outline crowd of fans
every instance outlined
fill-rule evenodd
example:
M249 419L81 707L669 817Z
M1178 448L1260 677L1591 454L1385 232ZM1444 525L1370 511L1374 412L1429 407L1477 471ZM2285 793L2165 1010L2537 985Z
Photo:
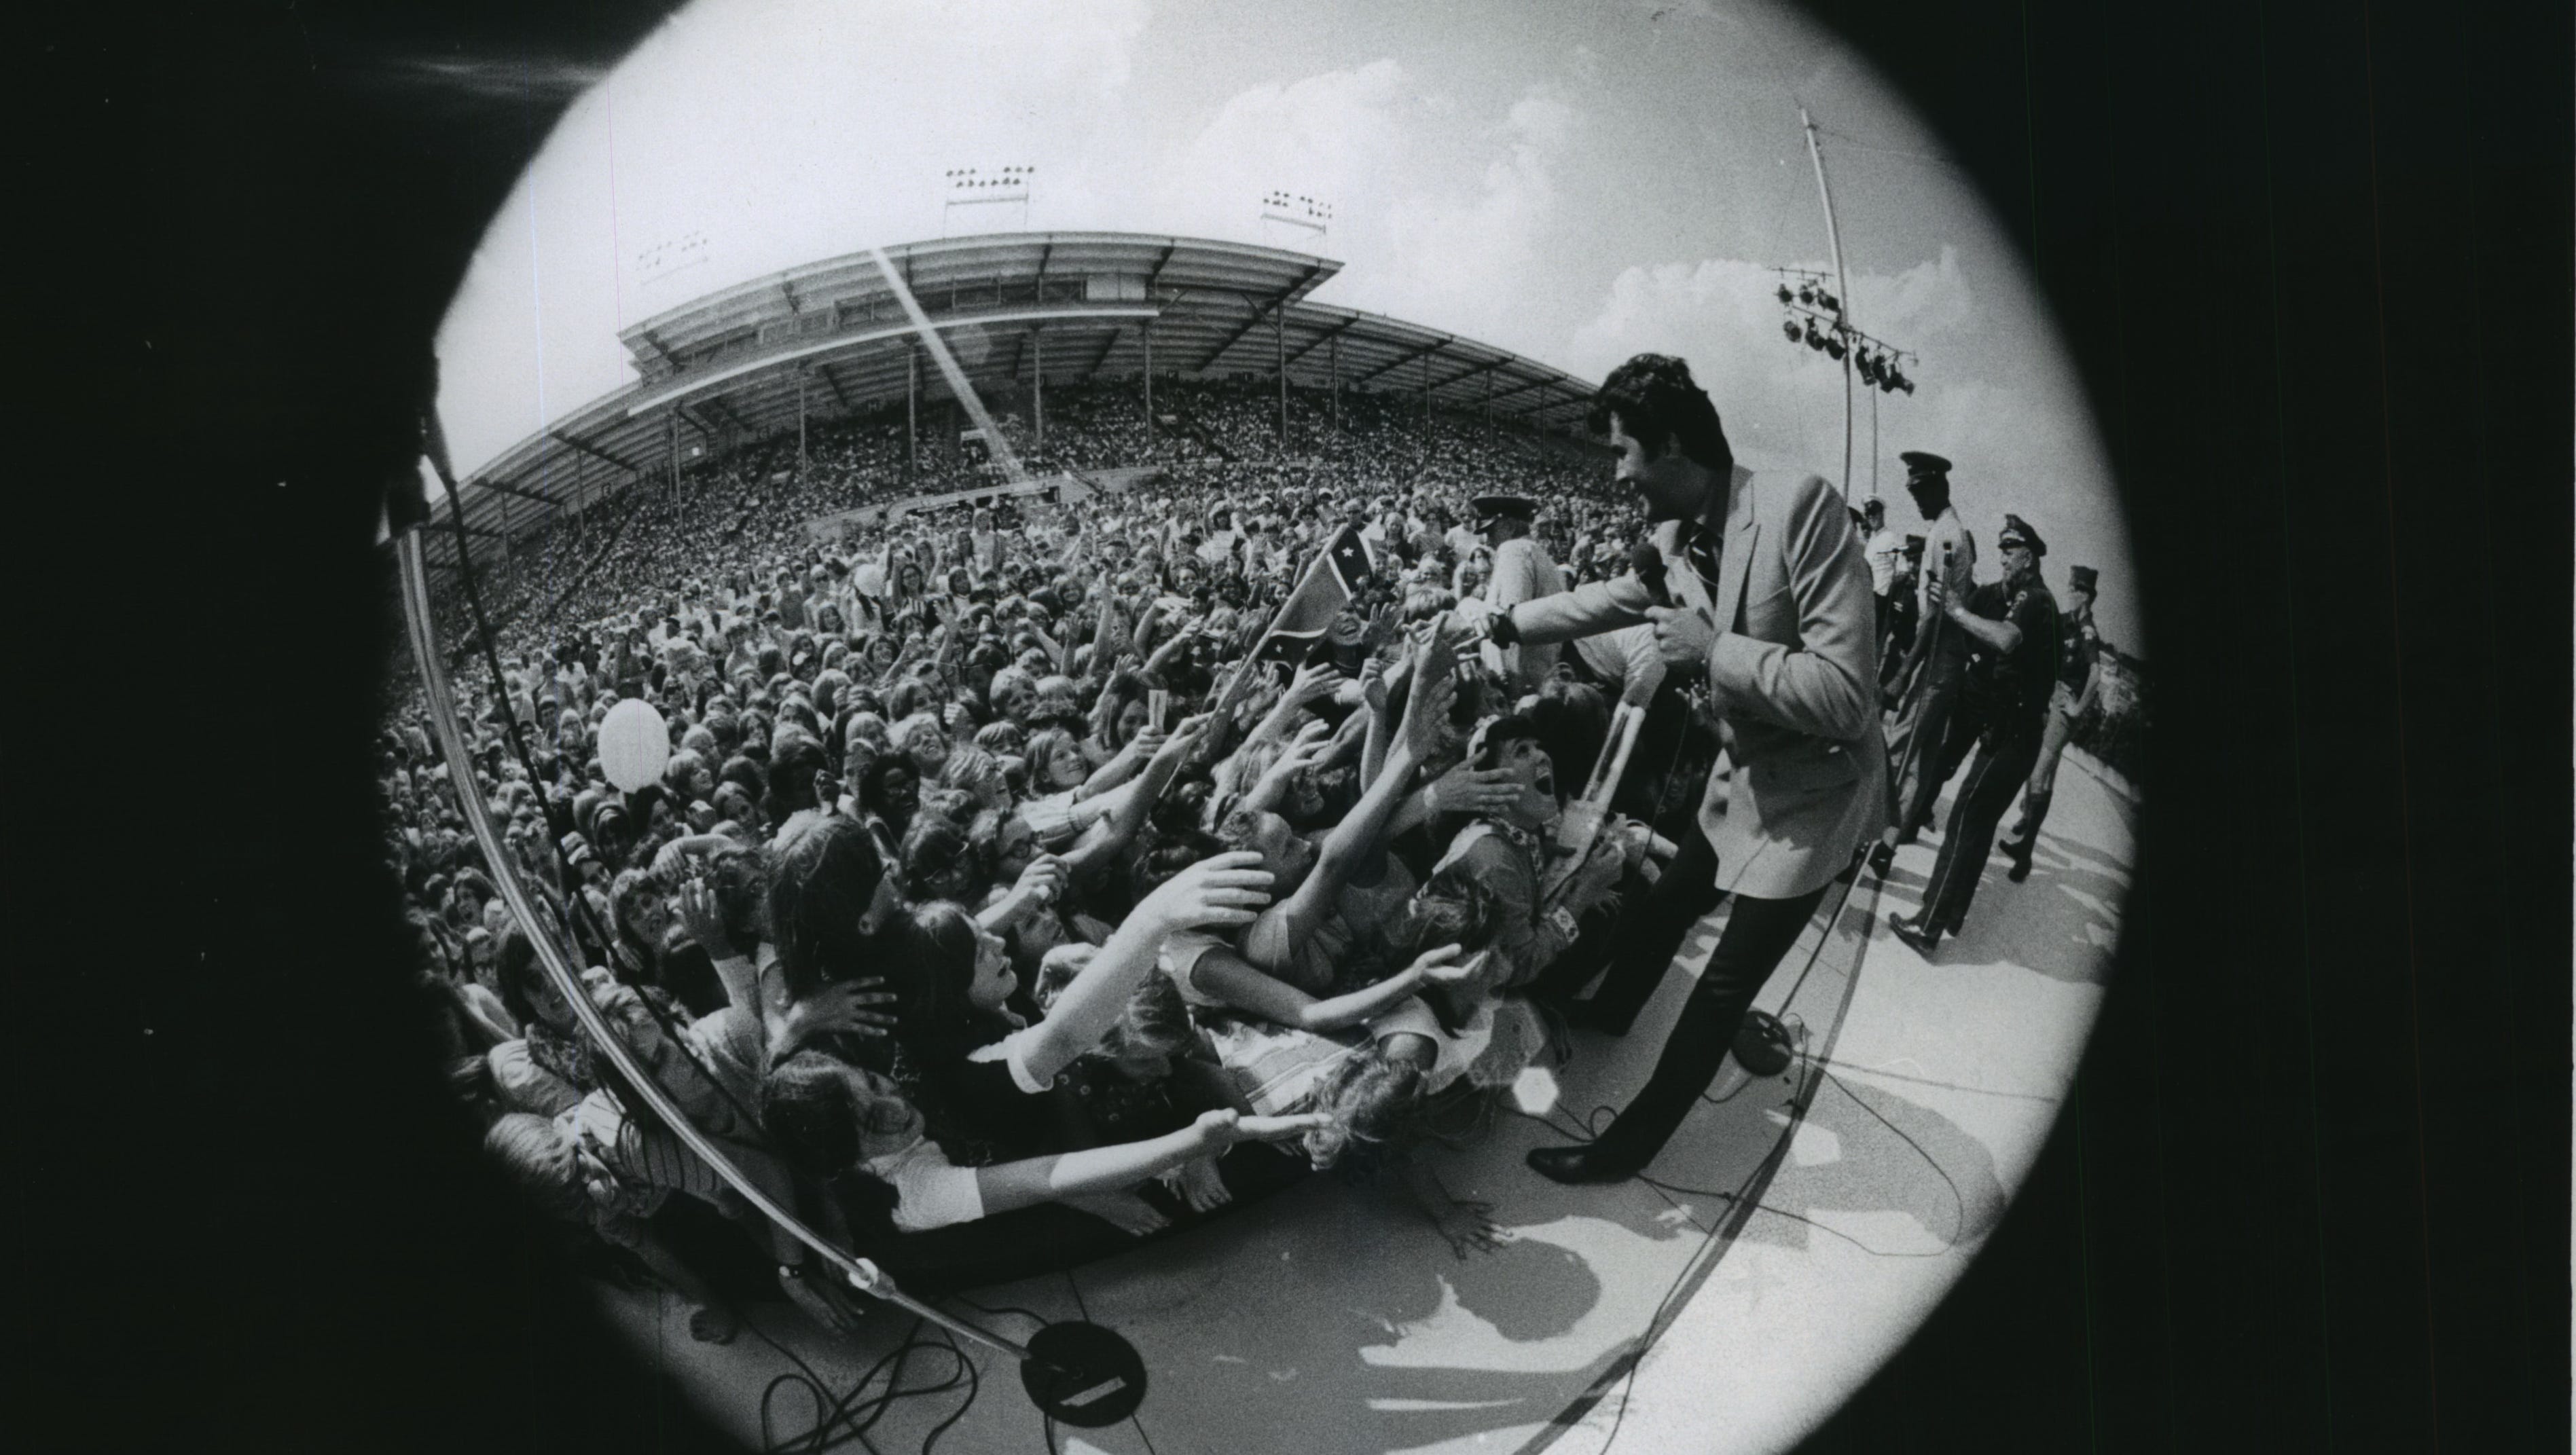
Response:
M1720 740L1704 696L1652 718L1603 834L1569 851L1557 831L1608 735L1614 704L1658 691L1607 655L1569 650L1534 678L1482 639L1477 610L1496 554L1469 524L1471 497L1502 492L1539 502L1533 535L1571 584L1619 575L1644 524L1597 451L1380 395L1292 396L1284 450L1275 382L1158 384L1151 428L1130 385L1050 391L1044 432L1008 426L1032 474L1157 465L1129 487L1066 505L1027 496L904 516L817 543L805 523L854 506L1001 483L955 450L909 458L898 422L853 421L754 448L604 505L505 562L477 553L506 690L460 657L457 730L546 934L578 956L594 1003L684 1113L783 1206L917 1283L988 1278L1204 1216L1236 1196L1319 1167L1399 1178L1463 1257L1492 1238L1480 1206L1450 1198L1409 1151L1427 1137L1468 1135L1528 1064L1565 1051L1556 1010L1609 956L1621 896L1641 891L1688 822ZM388 847L458 1094L485 1124L490 1152L598 1256L681 1290L700 1338L729 1339L734 1323L707 1262L748 1246L791 1297L816 1308L803 1256L653 1117L556 994L530 933L498 899L417 694L398 692L382 747ZM1306 570L1345 532L1363 541L1370 569L1319 640L1258 650ZM612 787L601 744L612 705L649 703L675 749L650 786ZM1919 560L1884 534L1887 654L1903 659ZM464 648L482 624L442 595L443 640Z
M1156 462L1161 474L1073 509L1030 498L901 519L821 547L802 523L871 500L995 482L960 461L908 473L899 433L861 425L770 445L628 499L503 564L478 551L486 616L501 622L502 692L461 658L455 706L474 775L549 934L586 966L587 992L654 1077L763 1189L859 1251L922 1281L988 1275L1014 1250L1062 1250L1149 1233L1316 1166L1401 1178L1462 1254L1491 1237L1479 1206L1450 1199L1406 1152L1426 1136L1470 1127L1552 1040L1551 987L1603 956L1617 896L1670 847L1628 820L1565 862L1549 834L1606 736L1613 692L1570 671L1540 683L1507 681L1457 605L1480 590L1492 553L1469 525L1469 495L1505 488L1546 502L1537 531L1575 580L1619 571L1640 520L1581 448L1370 395L1291 400L1292 457L1279 450L1275 384L1158 385L1151 443L1132 391L1051 391L1044 440L1022 450L1032 472ZM732 1222L803 1303L802 1252L757 1217L625 1086L544 974L534 938L497 898L417 694L399 694L382 745L389 848L459 1094L484 1122L490 1152L594 1250L613 1245L692 1300L701 1338L731 1337L705 1230ZM1308 564L1345 531L1362 539L1372 568L1319 641L1251 657ZM674 745L658 784L621 792L602 764L602 723L625 698L652 705ZM477 624L442 597L450 647L470 643Z

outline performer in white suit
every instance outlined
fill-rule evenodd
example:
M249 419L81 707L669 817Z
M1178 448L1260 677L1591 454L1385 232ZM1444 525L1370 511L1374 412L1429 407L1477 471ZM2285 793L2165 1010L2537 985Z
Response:
M1757 993L1804 928L1826 889L1888 822L1889 789L1880 719L1874 601L1863 547L1840 495L1816 475L1753 473L1736 466L1715 409L1680 359L1641 354L1610 374L1594 404L1594 422L1621 452L1617 477L1645 497L1662 566L1654 581L1632 574L1521 604L1494 619L1494 636L1507 644L1559 642L1649 621L1673 670L1706 673L1728 732L1732 773L1713 774L1693 834L1652 892L1632 904L1602 988L1577 1021L1621 1035L1660 981L1693 924L1732 894L1735 906L1647 1085L1593 1145L1532 1150L1529 1164L1559 1182L1613 1181L1636 1173L1653 1158L1715 1075Z

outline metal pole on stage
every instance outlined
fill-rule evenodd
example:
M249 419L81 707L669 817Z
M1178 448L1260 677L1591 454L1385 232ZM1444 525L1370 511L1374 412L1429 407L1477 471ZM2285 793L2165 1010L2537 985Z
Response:
M1851 299L1839 244L1838 232L1815 125L1802 105L1799 112L1819 186L1828 233L1829 248L1835 269L1837 298L1842 306L1837 312L1845 324L1851 324ZM1847 346L1842 362L1844 379L1843 406L1845 445L1841 487L1846 500L1850 494L1854 423L1851 386L1853 365L1852 353Z

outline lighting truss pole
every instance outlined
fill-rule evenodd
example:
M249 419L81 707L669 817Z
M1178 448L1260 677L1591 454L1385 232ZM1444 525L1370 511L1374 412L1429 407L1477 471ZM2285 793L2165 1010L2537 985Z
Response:
M1837 297L1847 306L1850 296L1839 244L1838 231L1816 128L1806 109L1801 105L1799 114L1818 182L1827 229L1830 254L1835 272ZM1847 500L1851 491L1851 464L1853 440L1852 362L1847 351L1842 359L1844 380L1843 413L1845 443L1842 490Z
M1873 465L1870 498L1877 498L1877 394L1916 389L1905 368L1917 360L1916 354L1866 334L1850 322L1846 302L1835 293L1836 282L1813 270L1781 267L1773 270L1778 279L1774 294L1786 312L1782 326L1788 340L1828 354L1844 367L1846 379L1846 469L1851 441L1850 382L1856 373L1861 384L1876 391L1872 396Z

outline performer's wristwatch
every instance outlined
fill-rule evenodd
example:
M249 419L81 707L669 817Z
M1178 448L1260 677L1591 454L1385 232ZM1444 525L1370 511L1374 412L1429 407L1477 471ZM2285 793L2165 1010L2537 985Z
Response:
M1497 646L1507 648L1519 645L1521 633L1515 623L1510 609L1506 608L1491 616L1488 621L1488 639Z

